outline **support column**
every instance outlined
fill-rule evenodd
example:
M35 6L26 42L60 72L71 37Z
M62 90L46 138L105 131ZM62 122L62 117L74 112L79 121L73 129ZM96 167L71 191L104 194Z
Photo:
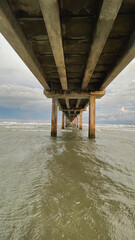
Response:
M65 114L65 127L67 127L66 124L66 118L67 118Z
M82 130L82 111L80 111L80 125L79 129Z
M69 126L67 116L66 117L65 125L67 128L68 124Z
M64 112L62 112L62 129L64 129Z
M89 138L95 138L95 96L90 96L89 103L89 130L88 134Z
M52 137L56 137L57 135L57 98L52 98L52 112L51 127L51 135Z
M72 122L72 123L75 127L75 118Z
M75 126L77 126L77 120L76 122L77 119L75 117Z
M77 117L77 129L78 127L78 115Z

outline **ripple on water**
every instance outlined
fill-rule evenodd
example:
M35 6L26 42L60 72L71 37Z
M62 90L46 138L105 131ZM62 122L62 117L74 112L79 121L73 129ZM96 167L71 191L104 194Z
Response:
M124 131L119 132L119 128L112 129L111 127L100 126L100 131L97 132L97 136L95 140L89 140L87 137L87 126L81 131L71 127L62 131L58 129L58 138L53 140L50 136L50 125L29 124L28 128L22 127L16 127L16 123L12 123L10 128L6 128L1 125L0 152L0 180L1 184L0 191L0 239L5 240L9 239L14 240L25 240L32 239L36 240L49 239L71 239L114 240L134 240L135 232L135 213L134 209L135 195L135 165L134 158L135 152L134 147L135 137L132 131ZM11 131L12 126L15 131Z

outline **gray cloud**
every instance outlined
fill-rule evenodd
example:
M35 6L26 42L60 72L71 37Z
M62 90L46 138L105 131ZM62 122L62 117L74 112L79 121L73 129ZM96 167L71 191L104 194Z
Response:
M0 106L4 107L26 109L40 111L46 111L50 110L51 104L51 99L48 99L44 96L42 87L34 76L20 58L0 33L1 58L0 59Z
M98 121L102 121L111 122L109 121L116 122L130 122L130 121L135 123L135 58L118 76L107 88L106 90L107 92L105 96L101 99L97 101L97 115ZM104 117L99 115L104 113ZM127 111L122 111L121 109L125 109Z
M1 58L0 59L0 106L4 107L13 108L19 108L25 110L33 110L41 112L46 111L50 112L51 108L51 99L47 99L43 94L43 89L42 87L34 76L23 62L8 43L0 33ZM106 95L101 99L96 101L96 114L97 122L102 122L107 123L114 122L112 123L121 122L130 122L135 124L135 58L114 81L108 86ZM88 122L88 111L83 113L84 122Z
M4 107L10 107L15 108L26 109L35 110L35 109L40 111L46 109L46 110L51 107L51 99L47 99L43 94L43 93L42 89L36 88L32 88L24 86L13 85L9 84L2 84L0 88L0 105Z

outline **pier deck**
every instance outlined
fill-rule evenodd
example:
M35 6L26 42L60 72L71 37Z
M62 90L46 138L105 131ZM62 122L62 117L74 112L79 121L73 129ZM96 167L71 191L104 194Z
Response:
M52 136L57 136L57 105L63 113L62 128L64 127L64 114L70 122L74 121L76 117L81 116L81 123L80 127L82 130L82 112L90 104L89 127L89 138L95 138L95 100L104 96L106 88L113 80L129 63L135 56L135 0L66 0L6 0L0 0L0 31L36 77L43 87L45 96L52 99L52 126L51 130Z

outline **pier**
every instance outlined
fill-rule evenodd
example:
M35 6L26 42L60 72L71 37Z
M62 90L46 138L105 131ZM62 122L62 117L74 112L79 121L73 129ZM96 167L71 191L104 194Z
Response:
M71 123L81 130L82 128L83 113L89 105L89 117L88 138L95 138L96 100L102 98L105 94L106 88L117 76L135 57L135 0L67 0L32 0L0 0L0 30L2 34L35 76L44 89L44 95L48 98L52 98L51 134L52 138L57 136L57 110L62 111L62 121L61 128L63 129Z

